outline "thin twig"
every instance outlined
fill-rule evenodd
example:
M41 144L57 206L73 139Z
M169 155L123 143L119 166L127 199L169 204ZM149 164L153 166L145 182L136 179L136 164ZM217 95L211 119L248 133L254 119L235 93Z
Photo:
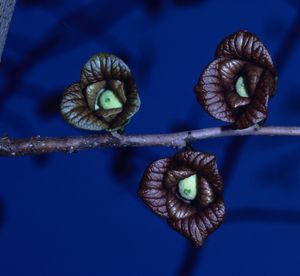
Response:
M201 129L167 134L129 135L121 135L117 136L109 134L90 135L86 136L49 138L51 137L34 137L22 139L12 139L8 137L4 137L0 138L0 156L16 156L31 155L55 152L61 152L70 153L77 152L82 150L109 147L135 147L158 146L181 148L185 147L187 143L205 139L230 136L247 136L254 135L277 136L300 136L300 127L261 127L256 126L242 130L235 130L221 127Z
M2 54L4 47L5 43L9 27L9 26L12 16L16 0L1 0L0 3L0 63L1 61Z

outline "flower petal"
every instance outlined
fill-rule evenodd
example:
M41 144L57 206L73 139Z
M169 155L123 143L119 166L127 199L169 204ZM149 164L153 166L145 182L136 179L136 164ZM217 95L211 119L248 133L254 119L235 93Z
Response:
M99 82L105 80L109 80L113 79L120 80L125 80L131 77L131 73L129 67L125 63L125 62L116 56L111 54L97 54L92 56L88 61L83 67L81 74L81 85L83 89L88 85L95 82Z
M100 81L102 82L98 82L88 85L86 89L86 98L88 105L88 106L91 110L95 110L95 106L97 97L100 90L106 87L106 81Z
M229 94L228 92L226 99L231 108L235 108L247 105L250 103L250 99L245 97L241 97L235 92L230 92Z
M269 99L271 96L275 88L275 81L273 75L268 71L266 71L262 74L260 82L257 85L255 95L252 100L250 105L248 105L238 118L234 125L235 128L241 129L249 127L262 121L267 117L268 110L267 108Z
M166 171L170 168L172 161L169 157L164 159L161 159L156 161L149 165L145 172L139 188L138 194L147 205L157 214L163 217L169 218L167 210L166 203L167 192L163 185L163 181Z
M219 58L223 57L231 59L238 59L245 60L258 65L271 71L275 76L276 73L271 57L268 51L260 39L253 34L247 31L242 30L231 35L223 40L218 46L215 54L215 58Z
M115 92L117 96L120 100L122 103L123 104L125 103L127 99L126 98L125 92L124 90L124 86L122 82L117 80L110 80L109 82L108 80L109 86L114 92L115 90Z
M189 203L185 202L181 199L178 198L173 192L169 192L167 196L167 207L170 218L176 220L186 218L196 214L197 210L191 205Z
M127 99L125 104L123 107L123 111L116 118L111 124L111 128L116 128L117 126L125 124L139 109L140 105L140 99L139 97L133 80L128 80L124 85L125 95Z
M234 76L232 71L236 71L235 70L237 63L224 59L217 59L210 63L205 69L200 77L198 82L194 89L194 91L199 102L208 113L212 116L223 121L233 123L236 119L234 113L226 101L226 93L231 90L233 90L228 87L226 87L226 83L230 83L229 81ZM232 65L225 68L224 64L228 63ZM231 68L233 70L228 70Z
M181 164L191 169L198 173L205 178L217 193L221 193L223 190L223 182L221 176L220 176L217 168L215 156L211 154L199 152L189 151L183 151L185 152L180 152L175 155L175 160Z
M105 122L101 121L92 111L88 106L85 98L80 87L79 83L75 83L67 88L63 96L60 109L63 116L68 123L74 126L82 129L93 130L100 130L105 129L109 126Z
M114 108L110 109L106 109L108 110L103 109L99 109L94 113L101 117L102 117L104 121L109 122L111 122L117 115L117 114L121 113L123 109L121 108Z
M218 228L223 221L225 216L225 208L223 200L219 198L203 211L192 216L182 219L177 220L169 219L168 222L174 229L182 234L187 238L191 240L197 246L202 246L203 242L211 232Z
M192 175L196 173L195 172L188 168L180 168L176 169L172 169L168 170L165 176L164 183L164 185L167 189L172 187L176 185L179 181Z
M245 72L247 84L247 86L251 95L254 95L256 90L256 88L264 71L264 69L262 68L249 63L248 62L245 66Z
M213 190L211 186L208 182L204 177L199 177L198 180L197 204L200 208L204 208L206 207L213 202L215 196Z

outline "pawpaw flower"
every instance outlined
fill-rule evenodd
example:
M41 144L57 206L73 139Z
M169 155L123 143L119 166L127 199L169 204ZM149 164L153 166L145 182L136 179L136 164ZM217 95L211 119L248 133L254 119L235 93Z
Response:
M80 82L73 84L67 88L63 96L61 104L61 112L66 121L72 125L78 128L97 131L102 130L114 131L122 128L128 123L130 119L138 110L140 106L140 101L132 74L127 65L119 58L111 54L96 54L83 67L82 69Z
M274 94L277 77L275 69L270 55L263 43L254 35L247 31L239 31L224 39L218 46L215 54L215 58L205 69L199 79L194 91L199 102L208 113L215 118L232 124L234 128L241 129L247 128L258 123L262 124L267 117L268 109L268 103Z
M225 212L225 207L221 196L223 189L223 183L217 169L214 155L200 152L185 151L177 153L174 157L165 158L155 161L147 168L141 181L138 193L141 198L150 208L154 212L168 221L169 225L187 238L191 240L195 245L200 246L209 234L221 224L224 218Z

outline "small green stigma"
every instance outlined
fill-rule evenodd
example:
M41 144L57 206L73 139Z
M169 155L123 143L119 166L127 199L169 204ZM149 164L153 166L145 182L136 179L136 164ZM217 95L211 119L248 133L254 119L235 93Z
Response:
M237 80L235 85L236 91L240 97L249 97L249 95L246 87L245 80L243 76L240 76Z
M123 105L119 99L116 96L112 90L107 89L103 89L99 94L97 97L95 107L95 109L102 108L106 110L111 109L117 108L121 108Z
M179 193L182 198L189 200L193 200L196 198L197 194L197 175L195 174L193 175L191 175L191 176L179 181L178 186Z

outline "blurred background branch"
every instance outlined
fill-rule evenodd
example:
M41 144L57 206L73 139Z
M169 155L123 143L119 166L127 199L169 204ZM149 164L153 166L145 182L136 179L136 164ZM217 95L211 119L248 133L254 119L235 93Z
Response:
M9 27L10 22L13 14L15 3L17 1L13 0L1 0L0 3L0 63L1 61L2 54L4 47L5 43Z
M203 129L186 131L174 133L164 134L136 135L121 135L117 133L85 136L52 138L38 136L25 139L11 139L8 137L2 137L0 141L0 156L16 156L40 154L55 152L60 152L71 153L86 149L93 149L107 147L127 147L132 146L136 147L153 146L161 146L177 148L183 148L189 143L199 140L221 137L234 136L264 135L273 136L300 136L300 127L261 127L256 126L241 130L234 130L227 127L207 128Z

